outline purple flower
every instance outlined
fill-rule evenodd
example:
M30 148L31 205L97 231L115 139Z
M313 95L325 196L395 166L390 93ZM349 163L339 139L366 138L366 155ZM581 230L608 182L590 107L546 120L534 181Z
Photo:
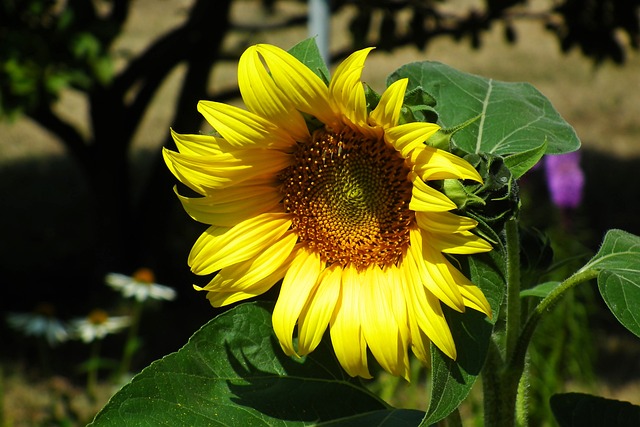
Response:
M578 151L559 155L545 156L544 162L547 183L553 203L560 208L565 209L575 209L581 203L585 177L580 165L580 154Z

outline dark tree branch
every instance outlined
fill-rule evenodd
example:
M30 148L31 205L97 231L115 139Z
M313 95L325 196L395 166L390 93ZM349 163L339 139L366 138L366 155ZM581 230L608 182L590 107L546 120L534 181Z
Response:
M40 105L38 108L28 113L29 117L43 128L47 130L57 137L63 144L80 165L86 166L88 161L89 155L88 149L90 142L85 140L75 127L61 119L61 118L54 114L50 107L46 105Z

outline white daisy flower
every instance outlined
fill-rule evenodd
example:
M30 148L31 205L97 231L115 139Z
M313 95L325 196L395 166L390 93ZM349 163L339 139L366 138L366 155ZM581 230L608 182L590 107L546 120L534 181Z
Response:
M129 326L131 322L130 316L109 316L106 311L99 309L93 309L86 318L75 319L72 323L74 332L74 336L86 343L92 342L96 340L101 340L108 335L117 333Z
M52 347L69 339L69 331L66 324L54 316L54 307L50 304L43 303L38 305L33 312L25 313L7 313L7 321L10 326L15 329L22 332L26 335L46 339L47 343Z
M108 273L105 278L105 283L114 289L120 291L125 298L129 298L134 297L138 302L143 302L150 298L157 300L173 300L176 296L175 290L167 286L155 283L154 273L149 269L145 268L140 268L131 276L127 276L123 274L115 273Z

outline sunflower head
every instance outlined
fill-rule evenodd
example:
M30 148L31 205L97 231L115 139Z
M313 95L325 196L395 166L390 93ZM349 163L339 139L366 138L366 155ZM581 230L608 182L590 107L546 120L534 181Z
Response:
M369 351L385 370L407 378L409 348L426 363L430 341L453 359L457 352L441 304L463 312L467 306L491 316L491 309L481 290L452 265L450 256L490 251L492 245L472 232L478 222L453 213L457 205L429 182L447 180L483 181L468 161L426 143L440 128L436 123L406 120L425 114L401 115L408 79L395 81L378 97L368 97L360 77L369 49L358 50L338 66L328 84L289 53L277 47L263 44L249 47L240 58L238 70L239 87L246 109L209 101L200 101L198 109L216 132L212 135L184 135L172 132L179 152L164 150L165 161L178 180L199 194L197 198L178 195L186 211L195 219L209 225L190 252L189 263L195 275L214 275L202 289L214 306L222 306L262 294L281 280L280 292L273 313L274 332L286 354L306 354L314 350L328 327L337 358L351 376L369 377L368 360ZM297 329L297 346L292 340Z

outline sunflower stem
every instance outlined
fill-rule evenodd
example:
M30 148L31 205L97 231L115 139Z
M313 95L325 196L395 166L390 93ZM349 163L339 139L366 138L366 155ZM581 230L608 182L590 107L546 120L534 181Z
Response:
M520 245L518 229L518 225L516 219L511 219L505 224L506 246L506 274L507 290L506 313L506 360L510 359L515 349L520 335L521 321L520 280Z
M123 354L119 368L116 374L116 381L119 382L125 378L130 368L132 359L139 346L139 341L138 332L143 306L142 301L136 300L133 307L132 314L132 318L127 339L123 350Z
M489 426L493 426L498 425L500 417L499 407L502 394L501 391L500 370L504 364L499 346L494 337L490 341L486 361L481 373L482 377L484 416L484 425Z
M505 227L506 274L507 293L506 308L504 351L503 361L497 374L499 378L496 390L491 393L496 395L485 404L485 416L490 425L512 427L516 425L516 404L518 397L518 389L524 366L520 369L513 371L509 363L513 358L519 340L521 329L520 274L520 243L517 219L513 218L506 222Z
M528 347L537 326L540 320L545 313L549 312L554 305L563 297L565 293L577 286L579 284L596 278L598 274L598 270L586 269L577 272L565 280L537 305L529 317L518 340L514 353L510 360L508 369L514 372L523 371Z
M508 355L507 364L501 375L501 384L502 404L500 410L501 421L497 425L513 427L516 422L515 414L521 382L524 373L527 351L536 327L544 314L548 312L560 299L564 294L579 284L597 277L599 271L590 269L579 271L564 281L537 305L529 317L516 342L512 354ZM526 422L526 414L520 413L518 417L521 422Z

